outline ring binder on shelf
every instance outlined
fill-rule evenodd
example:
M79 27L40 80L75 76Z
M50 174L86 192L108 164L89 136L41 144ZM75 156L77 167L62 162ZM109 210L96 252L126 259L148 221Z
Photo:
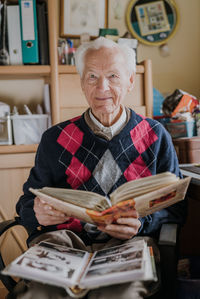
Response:
M34 0L19 0L20 10L20 21L21 27L22 45L22 49L23 63L26 64L32 63L34 64L39 63L38 46L38 37L37 26L36 5L36 1Z
M8 37L8 44L10 59L10 64L13 65L22 65L22 54L21 41L20 22L19 9L19 5L11 5L7 6L7 17Z

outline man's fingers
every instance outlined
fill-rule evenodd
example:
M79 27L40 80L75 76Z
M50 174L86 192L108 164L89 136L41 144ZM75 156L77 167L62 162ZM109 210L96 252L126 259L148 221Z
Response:
M121 216L122 217L126 218L129 217L138 218L139 216L138 212L136 211L138 210L132 209L134 210L130 210L123 213L122 211Z
M62 220L59 218L60 219L56 218L54 218L48 219L50 218L46 219L42 218L43 219L38 218L38 221L40 225L46 226L50 225L54 225L66 222L68 219L68 218Z
M103 228L101 228L101 232L102 231L109 234L111 236L115 238L121 239L124 240L130 239L136 234L132 231L131 230L128 234L128 232L124 233L125 232L114 231Z
M123 234L128 235L135 235L137 232L138 231L136 227L121 225L109 225L105 227L104 230L110 233L110 232Z
M47 215L46 213L46 215L42 214L36 214L36 217L38 221L41 225L51 225L56 224L63 223L69 220L69 217L65 216L63 217Z
M135 236L138 232L140 225L141 227L141 223L137 218L131 217L123 218L123 217L118 219L116 224L111 224L104 226L99 226L98 229L109 234L110 236L121 239L126 240L124 239L129 239Z
M59 211L55 209L51 206L47 204L42 202L42 200L41 200L37 197L36 196L34 203L34 209L35 213L40 214L46 214L51 216L66 217L66 215L62 212Z
M49 225L60 224L58 223L63 223L69 220L69 217L62 212L56 210L52 207L44 202L45 201L40 200L40 198L36 197L34 201L34 208L35 215L39 223L40 224L45 226Z
M67 216L63 213L52 208L53 209L47 209L49 208L45 209L45 213L50 216L62 217L66 217Z
M118 218L117 221L118 224L122 224L134 227L138 227L138 229L141 225L141 224L140 220L139 220L135 218Z

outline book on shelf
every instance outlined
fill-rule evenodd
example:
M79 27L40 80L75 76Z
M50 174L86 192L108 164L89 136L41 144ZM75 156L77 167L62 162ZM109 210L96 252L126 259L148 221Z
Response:
M44 187L40 189L29 188L30 191L48 204L64 213L68 216L77 218L86 222L99 225L113 223L120 217L125 217L130 210L136 209L139 214L139 217L143 217L156 211L160 210L176 203L184 199L189 183L191 178L187 177L188 178L181 179L174 174L168 172L150 176L127 182L120 186L110 194L109 199L103 196L94 192L61 188Z
M40 3L37 3L36 6L37 15L38 33L38 37L39 57L39 63L42 65L48 65L49 63L49 51L48 32L48 27L47 14L47 10L46 3L44 2Z
M157 279L154 256L152 247L148 247L146 241L142 240L133 239L123 243L122 245L115 246L90 253L86 251L72 248L47 242L42 242L29 248L27 251L12 262L1 272L4 275L9 275L40 282L65 288L68 293L74 297L81 297L87 293L89 289L93 289L103 286L119 284L136 280L145 281L156 281Z
M199 183L200 185L200 164L194 163L189 163L187 164L180 164L180 167L179 165L182 174L184 175L182 176L188 176L192 178L193 179L197 180Z
M7 8L7 18L8 38L8 47L9 51L10 63L12 65L22 65L22 54L21 39L20 22L19 5L8 5Z
M7 30L8 32L7 23L7 4L5 1L4 4L1 4L0 2L0 65L9 65L9 60L10 60L9 56L8 45L8 41Z
M18 0L19 4L20 18L21 36L22 48L22 59L24 64L38 64L39 62L38 38L38 30L37 19L36 4L36 0Z

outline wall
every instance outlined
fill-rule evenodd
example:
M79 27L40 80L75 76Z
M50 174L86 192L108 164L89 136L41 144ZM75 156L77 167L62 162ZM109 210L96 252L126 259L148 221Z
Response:
M179 9L180 15L180 23L177 31L174 37L168 41L168 45L170 52L170 56L166 57L162 57L160 54L159 47L148 46L139 43L138 50L138 60L141 61L147 58L152 59L153 69L153 79L154 87L163 93L171 93L177 88L182 89L200 98L200 0L175 0ZM16 86L20 83L14 80L13 81L13 86L10 85L10 80L0 81L0 101L5 101L14 106L15 103L13 95L17 95L23 104L28 98L28 102L35 101L42 102L43 92L41 80L35 80L34 84L27 85L28 81L16 91ZM120 30L120 35L123 35L127 30L125 22L125 16L120 15L116 25ZM123 10L125 10L127 4L131 0L118 0ZM57 1L58 5L58 16L59 14L59 1ZM116 2L112 0L109 0L111 4ZM59 31L59 21L58 23L58 33ZM111 15L114 10L111 10Z
M10 105L12 111L13 106L16 105L20 112L21 113L23 113L23 105L27 103L29 107L34 113L34 109L36 109L36 105L42 103L43 101L44 85L44 79L40 78L42 79L24 79L14 80L16 79L10 80L0 80L0 102L4 102Z
M163 93L171 93L177 88L182 89L200 98L200 0L175 0L179 10L180 16L180 23L176 34L168 42L168 44L170 55L166 57L162 57L158 46L150 46L139 44L138 49L138 62L148 58L152 59L153 69L153 77L154 87ZM109 16L111 16L108 21L109 27L117 27L121 36L127 31L125 20L125 16L118 14L118 20L113 18L114 13L120 9L125 11L130 0L109 0Z
M143 45L139 45L138 54L139 59L142 60L148 57L152 59L153 67L153 74L154 86L162 92L173 92L177 87L190 93L200 97L200 0L176 0L177 5L180 13L180 23L177 31L174 37L168 41L168 45L170 52L170 56L166 57L162 57L159 52L159 47L151 47Z

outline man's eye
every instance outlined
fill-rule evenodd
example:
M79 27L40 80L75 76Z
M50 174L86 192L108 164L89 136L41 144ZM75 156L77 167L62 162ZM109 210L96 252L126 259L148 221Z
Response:
M116 78L116 75L115 74L111 74L110 77L111 78Z
M95 77L95 75L94 74L90 74L90 78L94 79Z

